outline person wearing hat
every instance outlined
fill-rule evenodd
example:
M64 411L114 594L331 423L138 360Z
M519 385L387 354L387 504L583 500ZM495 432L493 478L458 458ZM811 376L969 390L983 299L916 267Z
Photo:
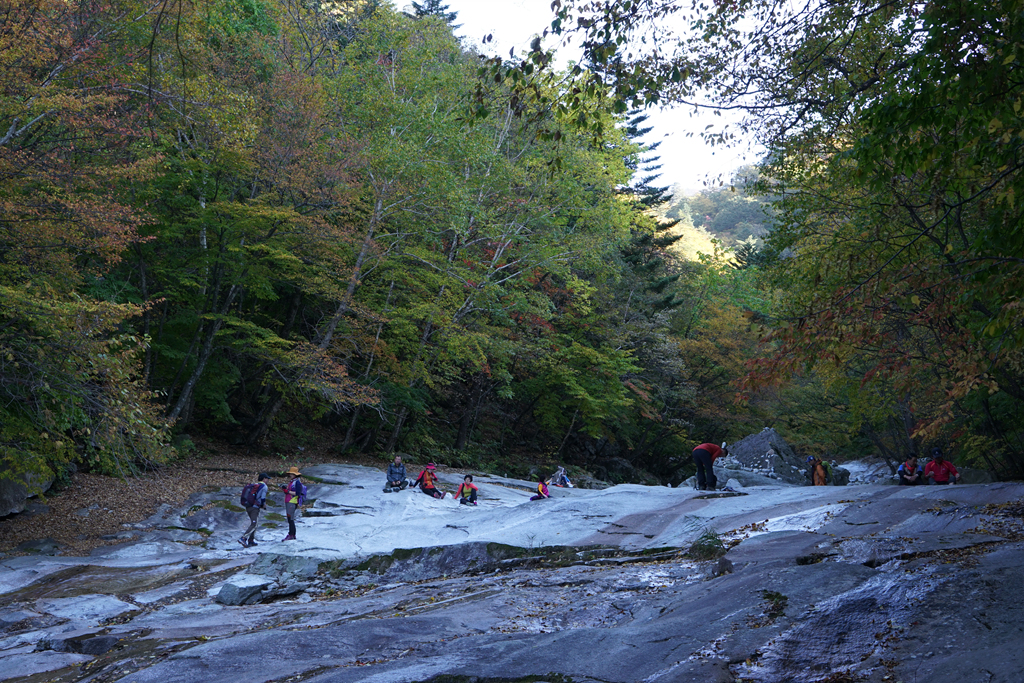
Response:
M296 540L296 529L295 522L301 506L305 501L306 488L300 479L301 474L299 470L296 466L292 466L288 472L289 482L281 486L285 496L285 505L289 531L287 536L282 541Z
M828 480L826 468L822 460L809 455L806 460L808 467L808 476L810 477L812 485L817 486L826 486Z
M959 480L960 476L955 467L951 462L944 460L941 449L937 447L932 449L932 460L924 467L924 477L935 484L944 485L955 483Z
M256 481L243 488L241 501L249 518L250 523L239 539L239 543L244 547L253 547L259 545L255 540L255 533L259 523L259 515L261 510L265 509L268 487L265 481L270 479L269 474L260 472Z
M434 463L428 463L424 469L419 475L412 486L419 486L422 492L435 498L442 499L445 497L445 493L437 490L435 483L438 480L435 473L436 467Z

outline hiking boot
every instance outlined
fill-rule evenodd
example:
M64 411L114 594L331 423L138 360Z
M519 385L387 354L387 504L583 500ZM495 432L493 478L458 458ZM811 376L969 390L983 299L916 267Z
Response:
M294 535L290 534L283 539L281 540L283 541L296 540L296 538Z
M248 545L250 547L258 546L259 545L254 539L250 539L252 540L249 540Z
M248 545L245 538L241 538L237 541L242 545L243 549L244 547L248 547Z

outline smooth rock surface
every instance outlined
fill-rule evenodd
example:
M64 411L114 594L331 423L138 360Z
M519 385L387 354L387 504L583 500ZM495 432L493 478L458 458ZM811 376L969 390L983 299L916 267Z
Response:
M742 485L739 492L707 492L657 486L621 485L601 490L553 489L553 499L531 503L532 483L479 475L480 505L472 508L412 491L384 494L381 470L342 465L307 469L324 482L309 485L321 515L300 520L297 541L280 542L282 531L266 524L257 531L260 547L241 549L236 540L246 516L231 509L238 491L197 493L181 508L165 509L137 528L138 539L85 558L41 556L0 558L0 671L22 683L33 673L64 682L189 683L213 681L482 681L636 682L747 681L814 683L841 681L1013 682L1024 680L1020 651L1024 606L1014 592L1024 576L1024 485L1010 483L947 487ZM695 540L717 537L725 554L701 562L685 555ZM160 535L182 526L201 530L202 545L178 544ZM462 473L444 471L441 484L453 490ZM32 651L61 641L72 652ZM280 496L272 493L272 510L280 510Z

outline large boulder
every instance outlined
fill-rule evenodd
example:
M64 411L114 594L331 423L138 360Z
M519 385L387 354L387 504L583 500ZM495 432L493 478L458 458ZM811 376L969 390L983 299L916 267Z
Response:
M52 483L49 479L44 481L40 478L30 474L14 475L6 468L0 466L0 518L16 513L20 513L25 509L28 499L36 495L32 489L40 490L44 493Z
M242 605L255 603L262 600L264 592L273 588L277 584L272 577L242 573L232 577L222 585L215 599L220 603L226 605Z
M750 435L728 446L729 457L715 463L726 469L741 469L760 474L771 479L775 479L786 483L800 485L808 483L805 462L773 428L765 428L761 432ZM731 466L730 460L737 464Z

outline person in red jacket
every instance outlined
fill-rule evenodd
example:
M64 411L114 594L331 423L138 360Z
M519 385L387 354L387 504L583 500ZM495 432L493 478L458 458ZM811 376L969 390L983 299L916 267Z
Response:
M954 465L950 462L943 459L941 449L935 447L932 451L933 459L924 467L924 477L935 484L945 485L959 481L960 476ZM952 475L952 482L950 478Z
M459 500L460 504L469 505L477 505L478 487L473 484L473 476L468 474L464 476L464 481L459 487L456 492L455 497Z
M722 447L709 443L703 443L693 450L692 457L696 466L697 486L698 490L715 490L717 486L717 479L714 473L713 464L715 459L728 454L725 442Z

